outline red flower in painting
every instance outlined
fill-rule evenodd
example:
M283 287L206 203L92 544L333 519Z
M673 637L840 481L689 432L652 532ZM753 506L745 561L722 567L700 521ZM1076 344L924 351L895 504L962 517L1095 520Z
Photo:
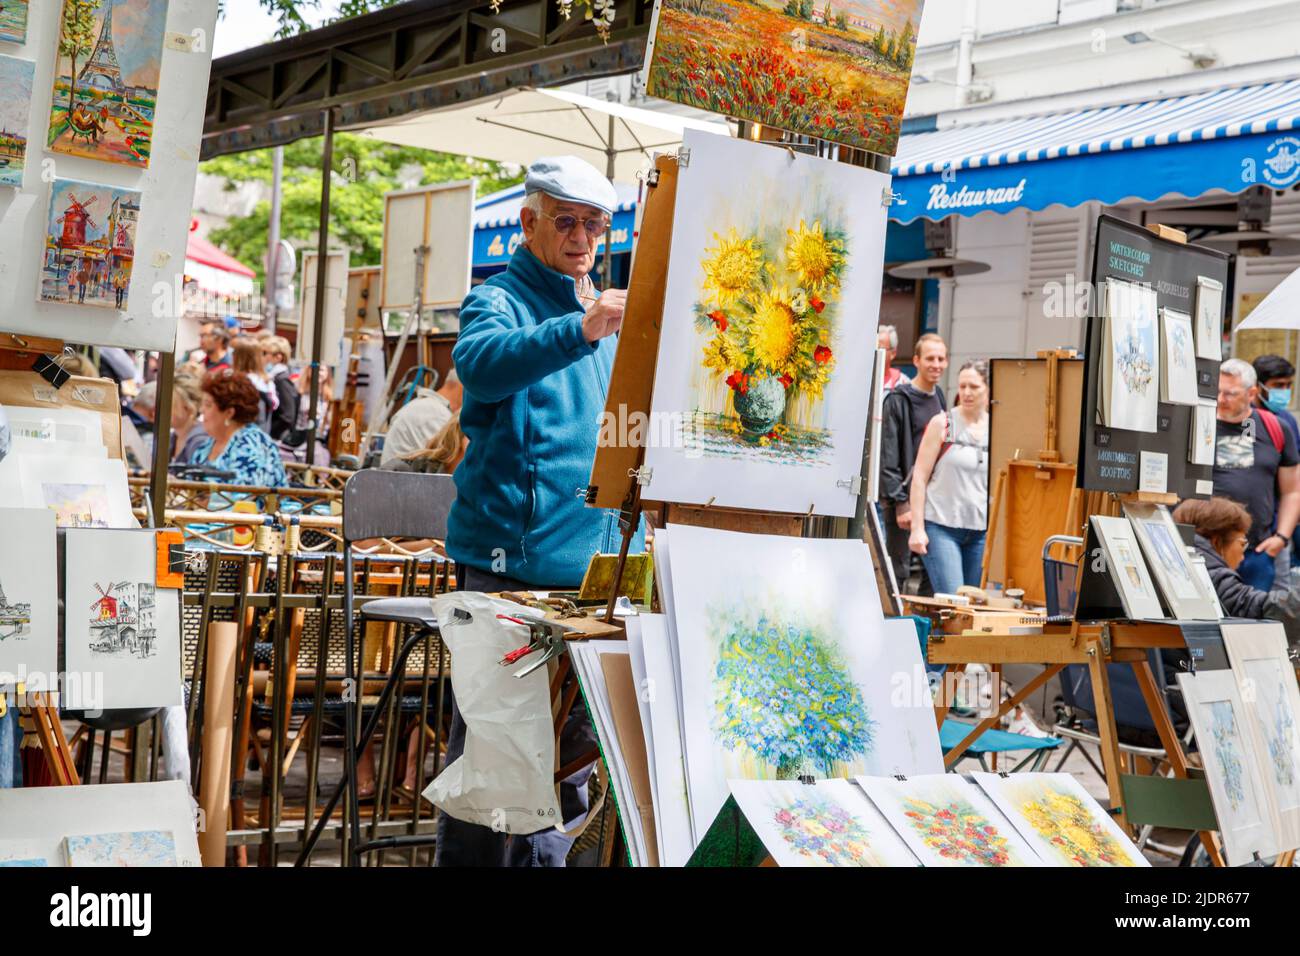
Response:
M815 295L811 295L809 302L815 311L819 314L823 312L826 306L826 302Z
M725 381L725 385L742 394L747 393L749 376L739 371L734 371Z
M779 380L785 389L789 389L793 383L793 378L787 373L780 376Z
M814 356L815 361L819 364L825 364L830 361L832 357L832 353L831 349L825 346L819 346L815 349Z
M729 324L725 314L722 310L715 310L707 315L715 324L719 332L726 332Z
M696 86L695 91L696 95L701 99L707 99L707 93L703 86Z

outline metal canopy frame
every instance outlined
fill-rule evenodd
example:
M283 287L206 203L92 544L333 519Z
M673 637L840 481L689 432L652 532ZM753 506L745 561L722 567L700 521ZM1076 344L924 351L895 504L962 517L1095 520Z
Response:
M554 0L503 0L496 15L483 0L412 0L406 3L214 60L206 104L202 159L287 143L325 133L325 112L334 111L336 130L375 125L411 114L454 106L523 86L543 87L637 70L643 64L653 0L620 0L608 42L603 42L577 2L566 20Z

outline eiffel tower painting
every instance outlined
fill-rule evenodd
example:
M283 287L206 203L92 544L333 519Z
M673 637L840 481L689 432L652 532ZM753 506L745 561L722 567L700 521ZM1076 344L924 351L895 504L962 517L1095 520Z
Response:
M113 0L109 0L109 5L105 14L94 51L77 78L77 88L82 89L89 89L106 94L123 95L124 87L121 71L113 48Z
M144 168L149 162L168 0L62 0L57 66L47 147L52 151Z

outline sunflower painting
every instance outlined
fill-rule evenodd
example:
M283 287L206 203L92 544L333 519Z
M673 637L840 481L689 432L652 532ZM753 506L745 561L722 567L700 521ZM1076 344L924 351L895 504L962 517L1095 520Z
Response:
M690 165L679 173L676 214L653 408L659 419L654 434L671 440L672 450L649 449L646 462L672 455L673 468L655 469L647 498L708 501L742 507L806 512L811 502L820 513L852 513L852 495L835 483L858 473L867 411L883 258L884 211L879 201L887 176L754 143L701 134L693 145ZM784 508L772 480L785 481L792 500ZM763 468L786 471L787 476L762 475Z

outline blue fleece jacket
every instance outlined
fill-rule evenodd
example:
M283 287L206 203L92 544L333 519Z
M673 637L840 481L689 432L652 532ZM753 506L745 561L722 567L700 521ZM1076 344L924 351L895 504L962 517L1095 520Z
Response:
M582 335L583 310L573 279L543 265L527 248L519 247L506 270L472 290L463 303L453 361L465 391L460 424L469 441L466 456L454 473L458 494L448 519L447 551L452 558L473 567L539 585L578 586L593 554L618 550L617 512L585 507L581 496L589 482L616 344L611 336L591 346ZM643 531L639 528L631 551L644 549Z

